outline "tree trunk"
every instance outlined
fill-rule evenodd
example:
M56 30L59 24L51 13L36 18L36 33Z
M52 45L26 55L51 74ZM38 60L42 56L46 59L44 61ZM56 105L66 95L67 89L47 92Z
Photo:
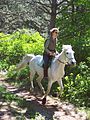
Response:
M57 0L52 0L51 9L51 13L50 24L49 29L53 29L51 28L55 27L56 14L57 8Z

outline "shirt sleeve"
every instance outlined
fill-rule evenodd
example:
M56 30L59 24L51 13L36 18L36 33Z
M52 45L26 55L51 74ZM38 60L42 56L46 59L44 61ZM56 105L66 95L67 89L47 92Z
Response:
M48 38L45 42L44 47L46 52L49 53L50 51L48 48L50 40L49 42L49 40Z

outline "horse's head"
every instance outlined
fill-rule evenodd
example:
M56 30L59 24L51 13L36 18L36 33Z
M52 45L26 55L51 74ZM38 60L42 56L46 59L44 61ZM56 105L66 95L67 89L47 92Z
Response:
M63 48L65 60L69 65L75 65L76 63L76 61L74 57L74 51L72 50L72 46L70 45L63 45Z

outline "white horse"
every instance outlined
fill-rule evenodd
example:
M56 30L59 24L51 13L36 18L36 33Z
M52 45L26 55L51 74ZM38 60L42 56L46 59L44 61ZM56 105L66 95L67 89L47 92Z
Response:
M76 64L76 61L74 57L74 51L72 50L72 46L70 45L63 45L62 50L62 52L60 54L56 55L52 62L50 67L48 69L48 84L47 91L45 92L43 87L41 83L41 81L43 78L43 68L40 64L40 62L42 62L43 57L40 55L32 55L30 54L25 56L18 66L17 69L19 69L23 67L24 67L25 64L29 63L30 71L30 75L31 87L34 88L33 81L34 76L37 72L38 76L38 78L36 79L39 86L43 92L44 93L44 97L42 101L43 104L47 103L46 102L46 96L49 94L52 84L57 81L61 88L61 93L64 87L63 86L62 79L65 73L64 70L65 65L68 63L69 65L73 65Z

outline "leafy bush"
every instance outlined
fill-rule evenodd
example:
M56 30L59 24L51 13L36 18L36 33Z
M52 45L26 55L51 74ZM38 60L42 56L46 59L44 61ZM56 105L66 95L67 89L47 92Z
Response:
M14 100L18 101L17 102L21 100L22 100L22 99L13 94L6 90L7 89L3 86L0 86L0 99L1 97L3 101L7 101L12 102Z
M42 38L38 32L32 33L31 32L31 31L24 29L20 30L18 30L18 31L11 34L8 34L6 35L2 33L0 33L0 69L6 69L4 68L8 69L10 66L11 65L15 65L23 58L21 57L28 53L31 54L29 53L37 54L41 54L43 52L43 48L44 38Z
M75 77L74 74L75 73L72 73L68 76L66 76L64 82L63 80L64 84L64 89L65 87L63 94L63 98L66 99L67 99L71 102L72 102L77 105L90 107L90 102L89 104L90 98L90 72L89 74L90 68L84 63L86 62L81 62L79 65L78 67L77 65L78 73Z

